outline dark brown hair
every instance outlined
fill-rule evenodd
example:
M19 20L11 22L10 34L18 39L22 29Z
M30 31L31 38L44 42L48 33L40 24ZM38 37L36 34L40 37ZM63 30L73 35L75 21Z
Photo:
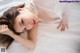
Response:
M14 28L14 22L15 18L19 15L19 10L18 12L17 8L22 8L26 5L23 4L21 5L12 7L3 13L3 14L0 18L0 25L7 25L7 26L14 34L18 35L22 34L17 32L16 32ZM7 34L4 34L0 33L0 44L6 46L6 49L8 49L11 44L14 40L14 39Z

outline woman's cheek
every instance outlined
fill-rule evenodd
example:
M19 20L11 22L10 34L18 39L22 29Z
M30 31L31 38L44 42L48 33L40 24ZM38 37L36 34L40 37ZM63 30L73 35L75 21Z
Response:
M27 30L31 29L32 27L33 29L33 25L30 24L26 26Z
M22 32L22 29L18 28L17 27L16 32Z

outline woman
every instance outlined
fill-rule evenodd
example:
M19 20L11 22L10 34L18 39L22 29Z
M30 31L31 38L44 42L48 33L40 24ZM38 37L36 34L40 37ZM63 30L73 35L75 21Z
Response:
M54 18L58 16L54 13L52 14L54 15L53 18L47 14L46 13L43 9L39 8L38 6L33 3L29 3L31 4L27 4L26 8L25 5L25 4L17 6L12 7L3 13L3 14L0 18L0 25L5 25L3 24L7 25L7 26L13 33L13 35L7 33L1 34L0 35L0 39L1 43L5 45L7 49L8 49L8 48L14 40L18 41L19 42L23 45L31 49L34 49L36 46L37 36L37 32L38 22L41 21L46 21L44 22L49 21L53 20L51 19L55 20L57 18ZM64 31L65 29L66 26L67 28L67 19L63 18L65 19L62 19L60 24L58 28L61 26L61 31ZM28 32L27 36L28 34L28 38L27 39L23 38L20 36L19 35L24 32Z
M38 17L35 14L32 13L27 9L24 8L24 4L19 6L15 6L15 7L13 7L8 10L4 12L3 16L0 17L0 25L3 25L4 24L7 25L10 30L13 31L14 34L17 34L13 36L9 34L9 35L6 35L6 34L0 34L0 36L1 38L4 38L0 40L2 41L1 43L3 43L4 44L5 43L5 44L8 44L7 47L8 48L9 44L11 44L12 41L13 41L13 39L17 40L17 41L21 42L22 44L28 47L31 49L35 48L35 44L36 44L37 23L38 23ZM29 39L28 40L24 39L19 36L16 36L16 35L20 35L22 32L28 31ZM6 38L11 38L10 40L6 39ZM34 28L33 25L34 25ZM29 20L27 21L27 20ZM14 38L12 39L12 38ZM27 14L26 14L27 13ZM28 17L27 16L28 16ZM26 18L27 17L27 18ZM6 35L6 36L5 35ZM9 42L8 42L9 41Z

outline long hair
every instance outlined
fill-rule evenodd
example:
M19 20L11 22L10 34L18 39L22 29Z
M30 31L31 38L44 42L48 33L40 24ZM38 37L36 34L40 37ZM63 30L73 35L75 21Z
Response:
M16 9L18 8L22 8L26 5L23 4L21 5L12 7L3 13L3 14L0 18L0 25L7 25L7 26L9 29L10 30L15 34L18 35L22 34L17 32L16 32L14 28L14 21L16 17L20 14L18 10ZM7 50L11 44L14 40L14 39L7 34L4 34L0 33L0 44L6 47Z

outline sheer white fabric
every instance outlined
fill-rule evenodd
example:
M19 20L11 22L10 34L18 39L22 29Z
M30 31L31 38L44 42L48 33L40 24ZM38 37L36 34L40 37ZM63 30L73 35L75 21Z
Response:
M63 14L61 13L67 10L65 9L72 8L69 10L71 10L69 18L69 29L67 31L63 32L61 32L57 29L56 28L58 25L59 24L57 20L57 22L53 21L47 22L43 22L39 23L38 37L37 46L35 50L34 51L34 53L80 53L80 35L79 37L80 33L80 28L79 30L80 26L80 22L79 24L80 20L80 15L77 14L80 14L80 10L79 12L80 7L78 10L77 7L78 9L77 5L75 6L74 4L70 6L67 7L69 8L65 8L63 7L65 3L62 3L64 4L57 2L60 0L32 0L34 1L30 0L3 0L1 1L0 2L0 6L1 6L0 10L0 14L1 14L10 7L16 5L18 5L22 3L26 3L26 4L31 2L38 6L41 6L39 7L46 10L45 12L49 14L51 16L52 16L54 12L55 12L58 17L62 18L61 14ZM30 50L24 46L22 44L17 42L18 41L14 41L7 52L8 53L33 53L33 51ZM26 33L25 36L23 33L22 37L27 38L27 37Z

